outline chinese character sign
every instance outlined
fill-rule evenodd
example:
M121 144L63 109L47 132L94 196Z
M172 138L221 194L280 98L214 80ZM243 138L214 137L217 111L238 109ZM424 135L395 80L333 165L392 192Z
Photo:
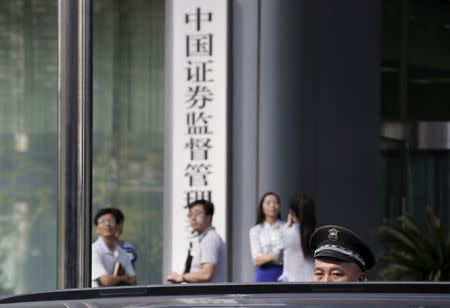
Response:
M227 136L227 28L228 0L172 0L169 7L170 35L170 50L169 93L171 136L170 191L169 196L171 211L170 242L164 245L171 245L169 266L180 271L184 263L189 242L195 235L189 225L187 204L198 199L206 199L212 201L215 206L213 225L226 242L226 230Z

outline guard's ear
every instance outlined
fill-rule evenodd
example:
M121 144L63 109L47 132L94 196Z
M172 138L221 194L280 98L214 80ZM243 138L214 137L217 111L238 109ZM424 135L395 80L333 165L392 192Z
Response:
M367 278L365 273L364 272L360 272L359 275L358 280L359 282L363 282L367 281Z

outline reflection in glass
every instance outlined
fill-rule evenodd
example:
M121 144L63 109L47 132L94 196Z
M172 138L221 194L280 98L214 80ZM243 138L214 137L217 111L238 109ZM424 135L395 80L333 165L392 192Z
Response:
M94 43L93 60L94 80L93 91L94 95L93 136L93 215L102 207L119 207L125 215L124 229L121 239L131 242L137 251L136 269L138 284L161 283L162 271L163 144L164 106L164 1L133 0L129 1L115 0L96 0L94 4ZM93 229L93 238L98 237Z
M56 240L57 146L57 1L34 1L2 0L0 4L0 235L0 296L29 291L56 288Z
M382 2L382 84L382 118L383 122L396 121L404 130L404 135L388 140L390 144L384 142L382 151L384 162L385 213L387 217L395 217L407 210L424 223L424 210L426 206L431 206L443 220L444 227L448 228L448 178L450 174L448 167L449 149L445 147L433 151L416 149L415 140L417 136L416 121L450 121L450 42L449 38L450 10L450 3L443 1L436 5L424 0L391 1L386 0ZM430 140L435 139L433 135L427 136ZM402 90L406 95L399 95ZM401 63L407 64L402 68Z
M382 0L382 7L382 86L382 95L381 112L384 129L391 121L399 127L401 134L382 134L381 148L383 163L384 215L392 220L405 213L411 215L421 229L427 225L425 208L430 207L440 220L445 235L449 233L450 221L449 214L450 206L450 150L444 136L448 135L445 123L450 123L450 39L450 3L446 1L407 0L401 1ZM440 121L444 130L427 130L426 134L421 134L419 128L435 126ZM435 140L445 140L436 144ZM426 139L418 142L419 137ZM429 145L424 147L420 144Z

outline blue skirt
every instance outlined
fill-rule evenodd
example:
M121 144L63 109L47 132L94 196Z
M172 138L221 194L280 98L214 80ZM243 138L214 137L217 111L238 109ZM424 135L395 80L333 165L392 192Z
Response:
M283 270L283 265L275 264L265 264L261 266L257 266L256 269L255 282L277 282L278 277L282 274Z

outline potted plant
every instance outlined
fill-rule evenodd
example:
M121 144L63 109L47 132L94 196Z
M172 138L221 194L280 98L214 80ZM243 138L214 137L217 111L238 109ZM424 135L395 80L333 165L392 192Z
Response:
M410 215L406 214L399 217L393 222L387 220L377 229L376 234L384 244L386 249L378 255L378 261L383 267L379 272L379 279L390 281L443 281L450 280L450 245L449 240L444 238L443 231L439 218L435 215L429 206L426 210L427 220L427 230L421 229L416 222L413 221Z

